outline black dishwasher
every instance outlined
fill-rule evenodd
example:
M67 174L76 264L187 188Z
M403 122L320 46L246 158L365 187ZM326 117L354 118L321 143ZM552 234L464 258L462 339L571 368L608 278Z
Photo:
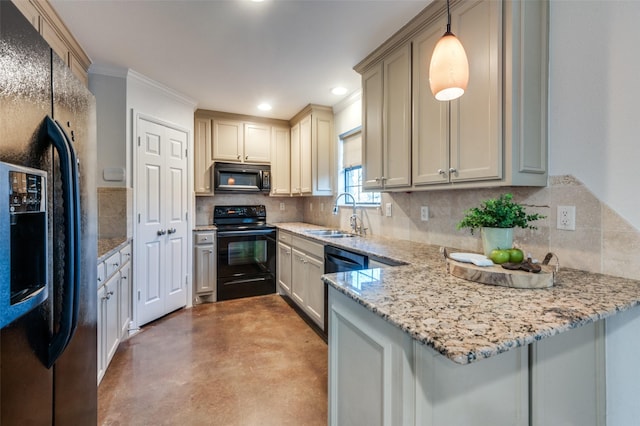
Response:
M353 252L329 245L325 245L324 250L324 273L344 272L365 269L368 267L368 257L369 256ZM324 312L324 331L325 335L328 335L328 285L325 283L324 291L325 295Z

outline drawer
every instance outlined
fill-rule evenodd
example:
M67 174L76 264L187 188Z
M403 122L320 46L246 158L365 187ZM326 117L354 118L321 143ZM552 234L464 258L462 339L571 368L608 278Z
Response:
M120 268L121 262L120 256L120 252L117 252L105 260L106 275L106 279L108 279Z
M97 282L98 288L104 284L106 279L105 264L104 262L97 264Z
M214 244L215 234L214 232L197 232L195 235L195 244Z
M130 261L131 259L131 244L127 244L125 247L120 250L120 258L121 262L123 265Z
M278 231L278 237L279 241L289 244L291 244L292 240L292 234L288 233L289 232L281 231L282 230Z
M319 244L310 240L296 236L293 236L292 240L292 246L297 249L303 251L316 257L320 259L324 259L324 244Z

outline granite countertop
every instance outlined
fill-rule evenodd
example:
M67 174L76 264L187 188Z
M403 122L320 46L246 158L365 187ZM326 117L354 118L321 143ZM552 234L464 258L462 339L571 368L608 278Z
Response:
M196 225L194 229L193 230L194 232L205 231L216 231L217 229L218 228L214 225Z
M613 315L640 305L640 281L564 268L557 273L555 285L551 288L530 290L501 287L471 282L447 274L445 261L438 247L419 243L371 236L333 239L306 234L304 230L325 228L303 223L278 223L279 228L332 245L408 264L403 266L323 275L324 281L369 310L408 333L415 339L429 346L458 364L468 364Z

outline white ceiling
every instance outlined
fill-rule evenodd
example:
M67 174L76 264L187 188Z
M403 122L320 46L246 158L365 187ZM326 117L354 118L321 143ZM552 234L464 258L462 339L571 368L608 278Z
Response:
M102 67L130 68L195 100L199 108L284 119L289 119L310 102L333 106L346 96L331 95L331 88L341 85L352 92L360 87L360 77L352 68L429 4L433 0L267 0L258 4L247 0L49 0L95 64ZM265 113L256 108L257 104L265 101L273 104L273 110Z

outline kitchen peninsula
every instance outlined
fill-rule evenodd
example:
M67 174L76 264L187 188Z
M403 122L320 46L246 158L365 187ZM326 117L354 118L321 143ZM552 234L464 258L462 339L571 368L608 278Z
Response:
M407 264L398 267L325 275L322 279L329 285L330 409L332 424L350 424L349 416L383 424L487 424L531 424L556 424L564 418L577 424L604 424L604 355L601 320L640 305L640 281L560 268L553 287L541 290L512 289L469 282L449 275L438 247L412 242L371 237L334 239L315 238L325 243ZM282 229L310 237L305 231L314 225L298 224L277 224Z

